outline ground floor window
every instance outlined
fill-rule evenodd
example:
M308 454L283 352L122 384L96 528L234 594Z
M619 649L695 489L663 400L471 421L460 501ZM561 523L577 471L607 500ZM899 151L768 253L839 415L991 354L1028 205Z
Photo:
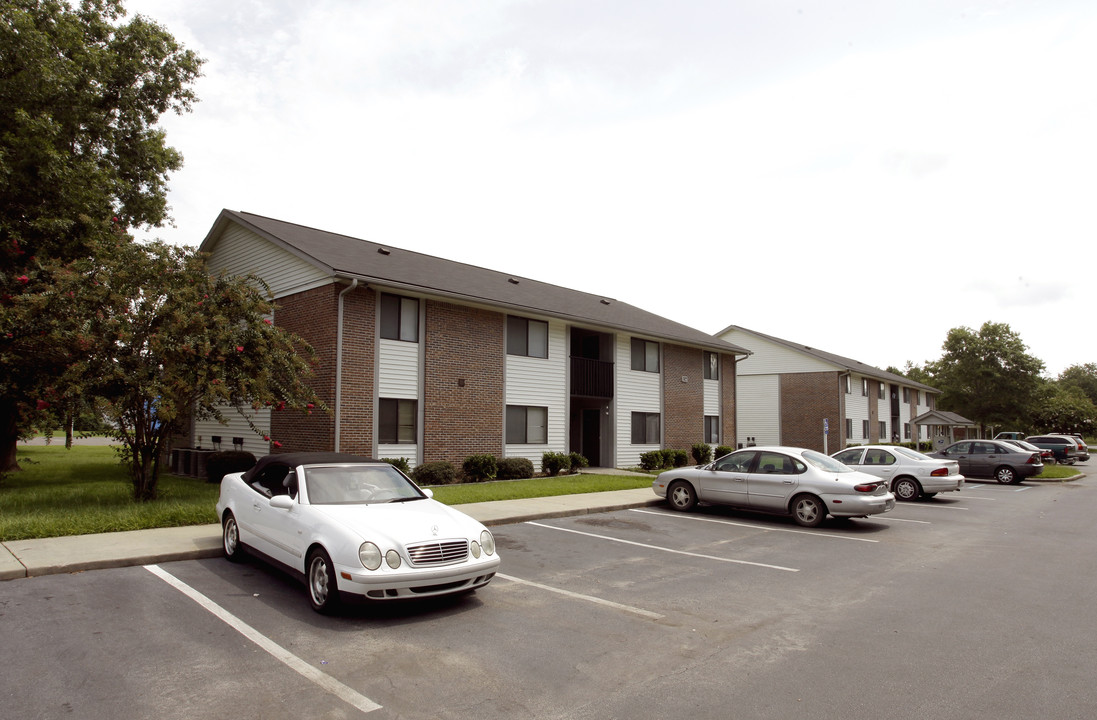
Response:
M633 412L631 424L631 440L632 444L658 444L660 441L660 417L659 413L651 413Z
M417 400L382 398L379 402L378 435L379 444L415 444L417 440Z
M847 440L853 436L853 420L848 417L845 421L845 433Z
M862 433L861 437L866 439L869 438L869 420L862 420Z
M506 444L542 444L547 443L547 407L507 405L506 410Z
M719 416L705 416L704 421L704 442L717 445L720 441L719 422Z
M887 427L886 422L880 420L879 425L879 440L882 442L887 442Z

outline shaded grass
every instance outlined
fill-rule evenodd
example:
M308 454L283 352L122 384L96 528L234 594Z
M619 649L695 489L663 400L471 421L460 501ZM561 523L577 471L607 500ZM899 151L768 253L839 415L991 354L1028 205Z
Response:
M1049 465L1045 464L1043 471L1032 479L1065 479L1072 478L1082 473L1082 471L1073 466L1059 465Z
M202 480L161 473L158 484L159 500L151 503L134 503L130 478L111 447L75 445L67 450L62 444L46 446L19 446L18 456L23 472L9 473L0 480L0 541L200 524L216 522L215 504L220 488Z
M520 480L438 486L431 486L435 499L448 505L500 500L522 499L651 487L653 477L583 474Z

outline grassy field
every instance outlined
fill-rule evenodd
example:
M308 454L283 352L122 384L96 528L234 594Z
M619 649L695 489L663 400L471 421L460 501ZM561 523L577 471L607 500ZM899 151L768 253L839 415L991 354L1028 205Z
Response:
M18 455L23 471L0 478L0 541L212 523L218 522L214 508L220 486L197 479L162 473L159 482L159 501L137 505L132 499L132 486L113 449L107 446L75 445L70 451L58 444L46 446L20 446ZM436 498L447 505L650 487L651 477L585 474L525 480L432 487ZM1080 474L1073 466L1047 466L1038 479L1070 479Z

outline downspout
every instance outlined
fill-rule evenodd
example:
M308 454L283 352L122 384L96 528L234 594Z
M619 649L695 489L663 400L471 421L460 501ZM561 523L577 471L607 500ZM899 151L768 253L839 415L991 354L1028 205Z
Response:
M335 424L334 435L334 452L340 452L341 432L341 414L342 374L344 296L358 287L358 279L354 278L351 283L338 294L336 368L335 397L334 420Z

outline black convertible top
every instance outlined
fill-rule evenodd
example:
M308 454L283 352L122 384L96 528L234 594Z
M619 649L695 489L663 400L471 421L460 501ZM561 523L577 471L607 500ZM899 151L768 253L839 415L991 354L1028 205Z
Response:
M267 468L276 467L294 468L303 465L338 463L371 463L375 464L382 461L371 458L344 453L328 452L298 452L292 453L269 454L260 458L254 466L243 474L243 481L248 482L262 474Z

